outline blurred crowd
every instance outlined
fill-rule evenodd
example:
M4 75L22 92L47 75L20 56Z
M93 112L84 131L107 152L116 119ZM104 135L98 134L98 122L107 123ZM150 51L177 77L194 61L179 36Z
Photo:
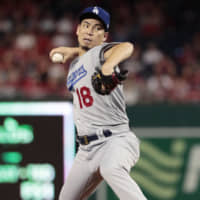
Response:
M108 0L103 3L100 1L95 1L98 5L102 6L111 13L111 28L109 37L109 41L132 41L135 47L135 51L131 58L121 65L129 70L129 78L124 83L124 87L127 104L146 103L160 103L164 102L181 103L200 103L200 19L198 10L198 6L190 2L182 0L167 1L161 0L139 0L141 1L127 0L122 1L116 0L114 4ZM78 23L78 14L84 7L93 5L86 1L74 0L75 1L59 0L60 1L46 0L41 1L35 0L28 1L24 0L17 1L9 0L1 1L0 10L0 99L42 99L46 98L65 99L71 99L71 94L67 91L66 84L66 79L69 63L64 65L54 64L49 60L49 52L52 48L60 46L76 46L76 27Z

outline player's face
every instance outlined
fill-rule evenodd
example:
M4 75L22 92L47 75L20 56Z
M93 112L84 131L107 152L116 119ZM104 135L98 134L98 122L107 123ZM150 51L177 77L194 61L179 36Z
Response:
M107 32L106 33L102 24L99 20L93 19L84 19L78 26L76 34L77 34L78 38L79 45L84 49L87 50L99 45L106 41L108 33Z

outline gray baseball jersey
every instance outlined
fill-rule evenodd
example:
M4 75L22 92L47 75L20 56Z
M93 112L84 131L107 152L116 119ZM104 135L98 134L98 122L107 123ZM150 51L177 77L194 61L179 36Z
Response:
M122 200L147 200L137 184L130 176L129 173L131 168L138 160L140 155L139 150L139 142L136 136L129 129L128 120L125 108L125 104L122 85L118 85L109 95L100 95L95 92L92 86L91 79L96 67L101 68L103 61L104 63L103 55L105 50L111 47L117 43L107 43L93 48L80 57L74 60L71 65L69 70L67 84L68 89L73 93L74 113L74 118L79 136L90 135L97 133L98 139L86 145L80 145L71 169L59 195L59 200L85 200L96 188L102 180L106 181L118 197ZM99 138L102 129L108 129L112 131L112 136L106 138L104 137Z
M68 89L72 92L73 96L74 112L74 119L78 132L79 136L85 135L89 135L94 134L97 130L102 128L112 130L113 133L118 133L127 132L129 129L128 122L129 124L128 118L126 113L124 97L123 92L123 86L119 85L112 91L110 95L105 95L105 96L97 94L93 88L91 81L91 77L95 71L95 67L101 68L104 61L104 51L116 44L117 43L105 43L101 45L93 48L87 52L82 56L75 59L71 64L69 69L67 81L67 85Z

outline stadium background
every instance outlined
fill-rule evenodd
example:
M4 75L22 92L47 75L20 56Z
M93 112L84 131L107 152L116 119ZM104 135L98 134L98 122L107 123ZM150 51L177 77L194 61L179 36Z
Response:
M111 1L61 0L57 1L49 0L40 1L36 0L25 1L0 0L0 95L0 102L47 102L52 101L56 102L71 101L71 95L65 88L68 63L64 65L51 63L48 56L49 52L53 47L62 46L73 46L77 44L75 32L78 21L78 14L85 6L98 5L103 7L111 13L111 25L109 41L132 41L135 46L135 52L129 60L123 63L123 67L129 70L129 77L124 86L127 106L131 126L135 129L136 134L141 138L141 152L145 157L133 170L133 174L149 199L158 200L166 199L175 200L200 199L200 181L199 177L200 167L196 160L200 155L199 147L200 143L200 34L200 19L197 1L175 0L137 0ZM103 185L99 191L93 195L92 199L116 199L111 190ZM0 143L0 150L8 148ZM3 183L0 183L0 188L4 188ZM2 124L4 118L9 115L5 115L1 120ZM34 157L34 151L29 155ZM58 166L59 170L63 160ZM56 195L59 188L56 188ZM147 152L152 152L150 156Z

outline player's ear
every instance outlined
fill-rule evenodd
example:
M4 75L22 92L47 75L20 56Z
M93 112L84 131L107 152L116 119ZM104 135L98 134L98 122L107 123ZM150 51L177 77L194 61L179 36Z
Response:
M80 24L78 24L76 32L76 35L80 34L79 33L80 28Z
M108 36L108 32L106 32L105 31L104 36L103 42L105 42L107 40Z

